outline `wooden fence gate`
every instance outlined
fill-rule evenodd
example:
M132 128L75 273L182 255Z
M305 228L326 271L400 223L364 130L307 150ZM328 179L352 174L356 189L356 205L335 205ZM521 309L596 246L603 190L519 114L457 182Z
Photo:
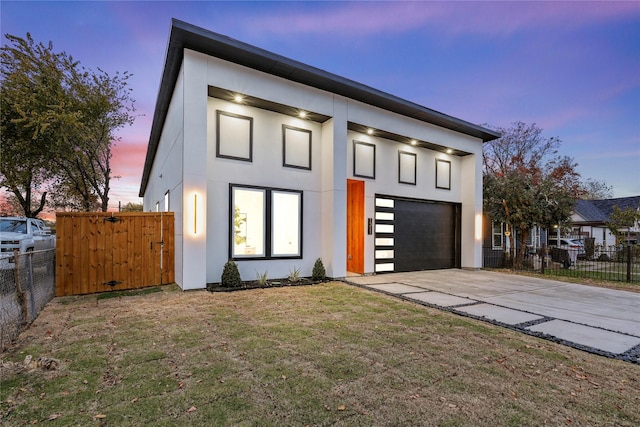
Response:
M82 212L56 213L56 296L76 295L118 290L132 289L170 283L175 281L174 260L174 216L173 212L152 213L132 212L122 213Z

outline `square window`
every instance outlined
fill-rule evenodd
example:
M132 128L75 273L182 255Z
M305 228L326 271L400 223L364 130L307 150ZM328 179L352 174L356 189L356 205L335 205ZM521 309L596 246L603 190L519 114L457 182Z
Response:
M375 166L376 160L376 146L373 144L357 141L353 141L353 173L354 177L359 177L375 179L375 174L376 170Z
M312 158L312 131L283 125L283 166L300 169L311 170Z
M409 184L416 185L417 163L417 155L414 153L402 151L398 151L398 159L399 163L398 170L398 177L399 183Z
M451 188L451 162L446 160L436 159L436 188L450 190Z
M252 142L253 118L236 114L221 111L217 111L216 146L216 157L225 158L252 162Z

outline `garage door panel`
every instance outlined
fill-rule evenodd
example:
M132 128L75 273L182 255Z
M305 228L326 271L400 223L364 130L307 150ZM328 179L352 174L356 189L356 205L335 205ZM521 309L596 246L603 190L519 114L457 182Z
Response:
M396 200L394 210L394 272L413 271L434 269L457 268L459 263L459 208L456 204L409 200ZM384 260L376 260L377 264Z

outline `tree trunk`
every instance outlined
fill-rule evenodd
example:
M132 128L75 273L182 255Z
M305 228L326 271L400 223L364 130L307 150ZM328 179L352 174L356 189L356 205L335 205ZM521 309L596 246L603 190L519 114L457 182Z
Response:
M517 269L521 269L524 258L526 254L527 248L526 244L529 234L529 228L522 228L518 231L520 231L520 246L517 250L516 258L514 267Z

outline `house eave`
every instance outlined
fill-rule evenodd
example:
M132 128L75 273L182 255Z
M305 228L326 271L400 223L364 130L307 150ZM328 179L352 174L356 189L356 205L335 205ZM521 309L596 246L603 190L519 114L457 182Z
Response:
M282 78L332 93L392 112L477 138L485 142L499 138L500 134L494 131L422 106L412 102L331 73L219 34L173 18L166 54L164 67L154 113L139 195L143 196L147 186L151 169L175 84L177 80L185 49L192 50Z

